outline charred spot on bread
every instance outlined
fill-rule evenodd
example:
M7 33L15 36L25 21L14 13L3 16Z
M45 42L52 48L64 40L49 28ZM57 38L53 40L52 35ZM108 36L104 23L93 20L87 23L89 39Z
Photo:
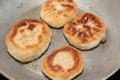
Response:
M33 30L35 26L34 24L29 24L28 28L29 30Z
M27 23L25 22L21 22L15 25L19 28L27 25Z

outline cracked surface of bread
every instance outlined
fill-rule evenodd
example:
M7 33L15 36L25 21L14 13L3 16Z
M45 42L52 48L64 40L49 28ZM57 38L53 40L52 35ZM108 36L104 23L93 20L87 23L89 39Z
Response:
M6 37L6 43L8 51L12 57L13 56L16 59L21 62L28 62L33 60L37 58L47 49L49 45L51 40L51 36L52 34L48 26L43 22L36 19L29 18L27 19L21 20L19 21L11 28Z
M77 6L74 0L46 0L46 1L42 6L40 11L40 15L43 21L44 21L49 25L52 27L57 28L63 27L65 24L65 23L69 21L77 14L78 10Z
M44 57L41 65L42 67L42 71L50 78L54 80L68 80L74 78L74 77L82 72L83 68L82 53L80 51L73 47L69 46L63 46L59 48L54 50L52 53Z
M102 20L98 17L95 15L91 13L85 12L87 13L80 14L76 16L73 20L67 23L64 27L64 34L69 43L74 46L78 48L83 50L87 50L93 48L98 45L101 41L104 42L105 42L106 38L105 29L106 28L104 23L103 20Z

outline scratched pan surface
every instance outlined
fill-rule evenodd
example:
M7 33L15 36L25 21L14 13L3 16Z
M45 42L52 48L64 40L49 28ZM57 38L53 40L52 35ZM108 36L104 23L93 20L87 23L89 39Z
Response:
M98 80L105 79L111 75L116 71L119 69L120 65L120 17L119 19L120 13L120 0L76 0L77 3L79 8L79 13L85 12L85 11L94 13L103 19L106 25L107 29L106 34L107 32L107 41L103 44L101 44L94 49L89 51L82 51L83 55L84 65L84 70L82 74L75 78L75 80ZM67 41L65 39L63 35L63 28L59 29L51 29L53 33L53 36L51 44L49 48L44 54L43 56L32 62L26 64L22 64L18 62L9 55L6 48L5 42L5 38L8 31L15 22L22 19L30 17L33 18L40 19L39 13L40 7L40 5L45 1L43 0L0 0L0 73L1 73L10 79L15 80L13 79L22 80L47 80L47 79L41 72L40 64L41 62L41 58L47 54L48 54L54 49L59 47L63 45L69 45Z

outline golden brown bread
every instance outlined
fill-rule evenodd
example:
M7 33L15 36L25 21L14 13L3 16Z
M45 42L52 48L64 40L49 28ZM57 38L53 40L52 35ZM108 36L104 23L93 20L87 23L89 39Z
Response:
M40 13L40 15L43 21L44 21L51 26L55 28L59 28L64 26L66 22L70 21L73 17L77 14L78 10L77 6L74 0L46 0L46 2L42 5Z
M48 26L43 22L36 19L29 18L27 19L26 19L19 21L11 28L6 37L6 43L8 51L10 54L11 55L16 59L21 62L26 62L31 61L39 57L48 47L51 40L51 36L52 34Z
M84 14L80 14L76 16L73 20L67 23L64 27L64 34L67 39L71 45L72 45L80 49L85 50L90 49L98 45L102 40L103 43L106 39L105 29L105 25L103 21L98 17L95 15L91 13L82 13Z
M83 65L82 56L81 52L75 48L70 46L63 46L55 50L50 54L44 57L44 58L41 65L42 67L42 71L50 78L54 80L68 80L73 78L80 73L81 73L83 69Z

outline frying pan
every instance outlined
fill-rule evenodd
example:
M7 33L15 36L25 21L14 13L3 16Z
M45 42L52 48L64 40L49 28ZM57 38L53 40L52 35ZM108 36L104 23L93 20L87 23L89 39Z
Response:
M83 72L74 79L77 80L99 80L108 78L110 76L120 68L120 17L119 19L120 13L120 0L75 0L77 4L79 9L79 13L86 12L91 12L95 14L105 21L105 23L107 28L106 32L107 36L107 41L103 44L101 44L95 48L91 50L87 51L82 51L83 54L84 68ZM41 62L41 58L47 54L48 54L54 49L59 47L63 45L69 45L67 41L65 39L63 35L63 28L59 29L55 29L51 28L52 32L53 32L53 36L51 44L47 51L45 52L43 56L32 62L24 64L18 62L8 54L6 47L5 42L6 35L8 31L11 27L13 25L19 20L30 17L33 18L40 19L39 12L40 12L40 8L41 4L46 0L0 0L0 73L4 75L8 78L14 80L39 80L49 80L42 74L40 66Z

